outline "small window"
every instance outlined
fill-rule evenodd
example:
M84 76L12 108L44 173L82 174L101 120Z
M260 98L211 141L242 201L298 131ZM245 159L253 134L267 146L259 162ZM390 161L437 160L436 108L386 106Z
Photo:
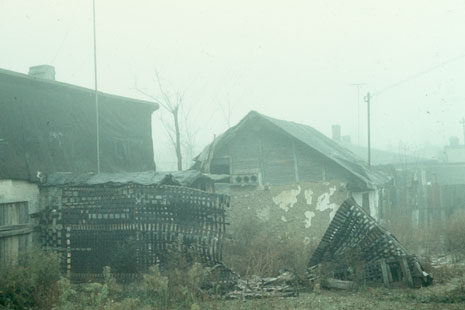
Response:
M230 174L230 157L221 157L219 158L213 158L210 167L210 172L213 174Z

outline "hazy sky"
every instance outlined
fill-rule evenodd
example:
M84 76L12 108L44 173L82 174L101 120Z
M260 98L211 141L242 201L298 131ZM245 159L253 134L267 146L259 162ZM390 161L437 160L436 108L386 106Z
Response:
M362 96L368 91L374 93L372 104L372 134L374 147L397 149L400 140L413 150L427 141L436 145L444 145L452 134L464 139L459 121L465 114L465 1L406 1L366 1L362 0L340 1L269 1L138 0L134 1L96 0L99 82L101 91L127 96L147 99L133 89L135 84L149 93L157 94L153 73L157 68L167 89L185 91L185 106L190 109L190 128L196 135L196 152L228 127L223 112L231 104L231 121L233 125L252 109L273 117L305 123L330 136L330 124L340 123L344 134L351 135L354 143L366 144L366 107ZM0 0L0 68L27 73L29 65L50 64L56 66L56 80L93 88L92 0ZM168 144L157 114L154 118L155 151L166 168ZM360 101L357 106L357 90L352 83L362 83Z

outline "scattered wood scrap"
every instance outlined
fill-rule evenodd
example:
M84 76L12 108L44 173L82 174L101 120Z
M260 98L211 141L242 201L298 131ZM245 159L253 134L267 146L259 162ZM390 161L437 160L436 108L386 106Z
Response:
M208 269L208 277L206 282L207 284L202 288L208 291L209 294L218 294L227 299L247 299L273 297L293 297L298 295L298 287L295 275L289 272L285 272L276 277L265 277L265 278L254 276L248 279L241 279L239 275L238 275L222 264L218 264L213 267Z

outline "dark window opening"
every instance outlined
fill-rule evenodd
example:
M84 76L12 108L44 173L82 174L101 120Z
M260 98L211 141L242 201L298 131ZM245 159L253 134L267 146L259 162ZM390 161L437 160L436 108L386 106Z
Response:
M221 158L214 158L211 163L210 170L212 174L230 174L230 158L228 157L225 157Z

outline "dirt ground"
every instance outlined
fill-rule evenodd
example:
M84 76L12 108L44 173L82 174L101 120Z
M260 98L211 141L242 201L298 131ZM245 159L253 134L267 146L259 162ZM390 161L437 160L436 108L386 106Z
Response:
M395 289L375 288L367 287L358 289L354 291L330 290L321 290L318 292L301 292L298 297L282 298L274 298L251 300L211 301L200 305L199 309L314 309L400 309L465 309L465 290L462 282L457 279L445 284L437 284L426 288L416 289L397 288Z

